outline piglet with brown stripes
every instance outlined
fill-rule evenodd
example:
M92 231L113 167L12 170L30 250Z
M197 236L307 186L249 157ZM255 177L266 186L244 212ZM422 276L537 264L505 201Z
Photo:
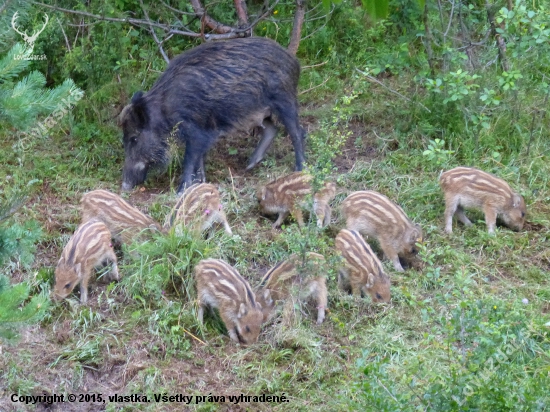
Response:
M474 208L481 209L485 215L485 220L490 234L494 234L497 216L501 217L504 224L513 230L520 231L523 227L525 221L526 207L523 197L511 189L507 182L493 175L474 168L458 167L440 174L440 185L444 193L446 206L445 213L445 233L452 233L452 219L454 214L466 226L472 225L471 221L464 215L464 208Z
M314 212L317 218L317 226L321 228L329 225L331 221L331 212L330 201L335 198L336 192L336 184L332 182L327 182L318 192L314 194L314 199L313 206Z
M111 243L111 233L105 224L97 219L92 219L79 226L65 247L55 270L55 277L54 298L59 299L67 297L78 283L80 283L80 300L82 305L87 303L88 282L94 268L112 261L112 267L110 275L110 279L119 280L119 275L117 265L117 259Z
M106 190L99 189L89 192L82 196L81 203L82 223L94 218L101 220L109 229L116 240L128 244L134 240L145 230L161 231L160 225L151 218L132 206L118 195Z
M199 301L198 320L202 325L205 306L211 309L218 308L221 318L225 325L231 339L237 343L248 344L256 342L260 333L263 316L261 305L257 302L254 294L248 282L232 267L224 261L216 259L206 259L198 263L194 272Z
M358 232L344 229L337 236L335 240L335 246L344 260L344 264L339 273L338 283L340 288L349 292L350 288L353 295L360 296L362 291L370 296L374 302L389 302L391 297L390 290L390 280L383 270L382 264L374 253Z
M346 220L346 229L355 230L378 241L382 250L388 259L393 262L395 270L400 272L404 271L399 258L409 261L419 252L415 244L422 241L422 231L419 225L415 225L407 216L402 208L380 193L373 191L358 191L351 194L343 201L342 206L343 215Z
M188 187L180 197L165 221L163 228L167 230L171 227L176 226L176 233L181 236L181 224L197 232L203 232L211 228L214 223L219 223L223 225L226 233L231 235L232 233L222 206L219 191L214 185L206 183L200 183Z
M327 307L327 296L326 279L320 272L322 265L325 261L324 256L309 251L302 260L298 255L291 255L289 259L284 261L280 262L267 272L262 279L257 294L257 299L261 302L264 315L264 322L268 319L271 314L274 303L279 300L286 300L294 292L300 300L311 300L316 303L317 311L317 324L321 324L325 317L325 311ZM266 300L266 291L270 292Z
M278 214L278 218L272 226L274 228L280 227L286 218L291 214L302 228L304 225L302 210L307 195L312 194L312 189L311 184L312 176L301 172L295 172L277 179L260 188L257 193L257 197L263 214ZM335 196L336 188L335 183L327 182L317 193L313 194L314 212L316 214L318 227L322 227L330 223L331 211L329 203Z

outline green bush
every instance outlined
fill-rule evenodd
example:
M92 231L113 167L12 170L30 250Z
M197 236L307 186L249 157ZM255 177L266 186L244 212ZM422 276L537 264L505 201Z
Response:
M364 373L357 385L358 405L382 411L412 411L420 409L443 411L476 410L521 410L526 411L543 410L550 398L548 393L550 358L546 355L550 349L550 330L544 326L542 318L534 316L531 308L518 299L510 301L494 297L479 299L473 295L473 284L471 278L458 273L453 280L456 284L452 292L438 295L434 304L423 306L421 313L431 332L425 333L415 352L394 354L365 351L358 365Z

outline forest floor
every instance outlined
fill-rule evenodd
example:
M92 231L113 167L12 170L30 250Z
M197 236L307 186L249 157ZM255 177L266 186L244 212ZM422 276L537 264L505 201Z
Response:
M388 357L394 377L404 373L401 368L413 359L426 359L426 369L441 368L440 349L426 336L445 337L435 315L426 321L426 307L443 308L437 297L454 295L461 275L473 302L496 298L514 305L527 298L529 311L550 318L550 221L549 188L530 178L528 161L521 163L517 174L502 168L502 176L514 179L509 183L527 197L528 223L520 233L499 226L495 237L488 236L481 212L470 213L478 222L469 229L455 223L453 235L443 234L443 198L437 183L440 170L415 160L404 143L390 136L381 140L369 123L357 118L347 125L350 136L334 162L336 169L331 178L339 184L330 226L320 232L301 232L291 218L282 230L271 229L272 220L261 215L255 198L256 186L292 171L294 156L289 137L278 136L266 159L250 173L244 171L254 140L243 135L219 141L207 159L207 179L220 188L233 237L219 232L206 241L210 256L225 258L255 287L267 269L306 236L314 236L332 255L333 238L344 225L338 206L348 194L356 190L372 189L382 192L401 205L413 221L423 226L425 248L413 268L399 274L376 248L392 283L392 301L388 304L372 304L369 298L355 299L337 290L334 272L328 276L329 310L324 324L316 326L312 307L297 307L291 315L283 314L266 324L257 344L246 347L232 343L212 318L203 330L194 324L195 298L167 289L158 303L138 294L135 283L108 284L101 279L91 283L88 306L79 306L77 291L67 300L52 303L51 311L42 323L23 329L19 342L0 347L0 411L196 410L249 411L255 410L346 411L362 397L362 365L380 354ZM64 245L79 223L79 201L83 193L100 187L119 193L123 155L120 143L114 140L109 148L94 147L92 151L74 141L69 134L51 137L51 141L38 142L24 160L25 168L15 177L20 181L39 179L39 187L15 216L16 220L36 219L44 230L32 269L14 269L12 280L54 285L54 270ZM171 167L163 173L155 174L125 197L133 205L162 222L174 203L179 167ZM27 405L11 402L11 395L71 394L77 394L77 402ZM122 278L138 276L140 258L128 253L119 254ZM272 395L285 398L274 402L229 402L229 395ZM1 182L15 173L16 161L9 158L9 140L2 146L5 167L0 173ZM154 394L194 396L191 405L154 401ZM302 122L311 134L318 127L316 108L307 108ZM107 397L117 395L147 395L149 402L115 402ZM93 402L78 402L79 394L102 394L102 400ZM225 402L210 401L209 396L225 396ZM477 167L496 167L488 163Z

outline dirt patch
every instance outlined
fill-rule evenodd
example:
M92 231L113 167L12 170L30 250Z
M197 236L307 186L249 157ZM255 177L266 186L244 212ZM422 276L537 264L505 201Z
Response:
M337 168L338 173L344 173L348 172L353 168L357 161L369 162L376 158L379 154L376 144L375 137L370 137L370 128L362 122L351 122L348 126L347 130L351 131L351 134L346 141L342 149L342 153L334 159L334 163Z
M256 129L251 134L242 133L218 140L213 148L208 154L205 165L206 169L207 180L212 183L223 182L230 182L232 178L241 178L252 177L256 174L255 170L262 169L262 164L258 165L249 172L245 170L250 157L260 140L261 129ZM369 161L377 157L379 153L376 143L376 136L372 135L369 126L359 121L354 121L348 125L347 130L351 132L342 149L342 153L333 160L340 174L350 171L358 160ZM287 165L290 173L294 168L294 150L290 137L284 132L283 127L279 124L279 131L265 157L263 162L274 161L277 166ZM318 120L312 116L301 117L301 123L308 133L314 132L318 127ZM307 151L307 136L306 138L306 153Z
M525 221L524 225L523 230L530 231L539 232L548 229L543 225L538 223Z
M43 328L35 326L22 331L22 337L17 345L3 347L3 352L0 358L0 369L6 371L13 360L18 359L17 366L21 379L25 379L34 386L27 394L36 396L58 394L102 394L106 402L70 402L52 404L37 403L35 411L104 411L109 396L118 395L142 394L144 387L154 393L162 393L192 395L231 395L250 394L249 388L254 384L254 375L237 377L234 370L242 364L259 362L263 348L249 349L230 343L225 336L214 337L207 346L194 341L188 353L182 353L180 358L169 356L169 362L164 362L164 343L147 332L147 327L129 327L126 321L104 311L94 303L92 309L103 315L104 321L118 324L116 329L103 328L103 334L109 333L109 338L103 339L100 353L93 358L93 362L80 362L67 359L78 345L86 344L82 336L77 340L80 327L74 325L68 320ZM21 411L21 405L10 402L9 394L14 390L9 387L18 382L6 382L7 386L0 390L0 411ZM239 405L231 404L226 398L226 403L219 405L219 410L236 411L246 411L250 404ZM154 410L182 410L176 403L158 403ZM269 410L268 405L260 405L254 410ZM118 403L127 407L133 403ZM152 382L149 387L148 380Z

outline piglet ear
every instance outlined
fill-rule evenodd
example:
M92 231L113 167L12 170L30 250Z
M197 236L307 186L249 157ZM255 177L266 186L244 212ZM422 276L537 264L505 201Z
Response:
M409 232L409 243L413 244L422 242L422 235L421 230L419 225L415 225L413 229Z
M81 274L81 264L80 262L75 265L75 271L79 277Z
M375 282L375 277L373 273L369 273L367 279L367 281L365 285L366 288L369 289L373 287Z
M513 196L513 206L514 208L518 208L520 206L522 198L520 194L514 193Z
M238 315L237 316L239 319L246 315L247 313L247 309L245 304L243 303L241 303L239 309Z
M421 243L423 242L422 231L420 225L416 224L415 226L417 233L417 237L416 241L417 243Z
M273 299L271 298L271 294L269 289L265 289L263 293L263 298L265 303L266 301L267 306L272 306L273 304Z

